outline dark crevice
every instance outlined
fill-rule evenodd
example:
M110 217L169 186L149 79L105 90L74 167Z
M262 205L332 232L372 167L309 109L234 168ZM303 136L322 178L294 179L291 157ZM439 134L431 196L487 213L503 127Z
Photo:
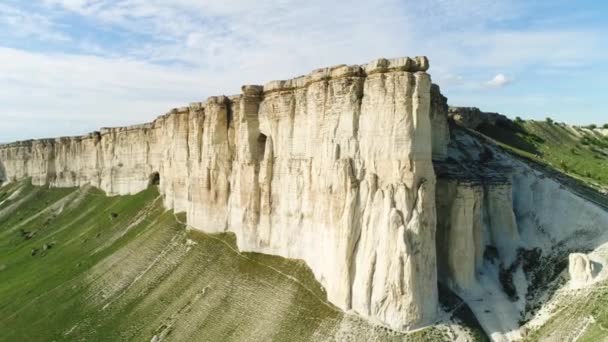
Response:
M258 154L257 152L258 160L260 161L264 160L267 137L267 136L261 133L260 134L257 139L257 148Z
M150 174L149 179L148 186L156 186L160 185L160 177L159 172L152 172L154 173Z

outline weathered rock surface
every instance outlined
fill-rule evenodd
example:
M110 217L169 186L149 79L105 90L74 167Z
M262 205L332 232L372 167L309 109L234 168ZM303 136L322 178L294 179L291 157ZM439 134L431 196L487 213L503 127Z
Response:
M268 253L305 260L326 289L329 300L344 310L350 310L399 330L408 330L434 321L437 308L435 240L435 176L431 158L444 158L449 137L446 119L447 101L431 83L426 57L381 59L362 66L339 66L315 70L311 74L286 81L274 81L262 86L243 86L241 95L211 97L205 102L174 110L148 124L118 128L106 128L86 136L28 141L0 146L0 171L4 180L12 181L31 176L33 184L63 187L93 185L112 195L137 193L158 180L165 206L179 212L186 212L189 225L207 232L235 232L240 250Z
M477 270L481 267L485 246L484 242L482 217L483 197L483 187L478 184L461 183L457 181L447 180L439 180L437 187L437 206L438 216L437 235L438 271L440 280L454 290L459 292L470 289L475 283Z
M437 232L438 272L440 279L458 293L462 293L472 288L476 281L476 273L480 271L486 254L486 249L496 250L496 255L490 254L493 262L508 268L515 261L519 240L519 233L513 208L512 187L510 183L498 184L487 184L463 182L456 180L440 179L437 186L437 213L438 219Z
M583 286L593 281L599 270L596 269L596 264L591 260L587 254L579 253L571 253L569 256L569 264L568 269L571 281L576 286Z

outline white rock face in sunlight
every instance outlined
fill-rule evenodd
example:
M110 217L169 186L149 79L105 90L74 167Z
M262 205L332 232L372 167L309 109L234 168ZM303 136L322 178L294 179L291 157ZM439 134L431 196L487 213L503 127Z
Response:
M579 253L571 253L569 256L569 264L568 269L571 280L574 286L583 286L592 282L596 275L599 270L596 269L596 264L591 260L587 254Z
M427 58L380 59L363 66L338 66L316 70L308 75L285 81L274 81L262 86L244 86L242 95L211 97L205 102L174 110L148 124L119 128L107 128L87 136L27 141L0 146L0 162L5 179L9 181L30 177L35 185L49 184L60 187L94 185L112 195L133 194L146 188L157 173L160 178L159 189L168 208L187 213L189 225L207 232L235 232L240 250L261 252L305 260L326 289L330 301L344 310L350 310L399 330L416 328L434 321L437 309L437 282L435 248L435 176L431 158L445 158L448 139L447 106L437 86L432 93Z

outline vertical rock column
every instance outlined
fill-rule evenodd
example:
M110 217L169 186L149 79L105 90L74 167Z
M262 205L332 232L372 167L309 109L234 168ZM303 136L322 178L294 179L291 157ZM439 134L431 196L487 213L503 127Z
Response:
M188 210L188 223L207 232L223 232L227 230L228 206L231 190L230 182L232 170L232 162L233 158L229 140L230 110L230 103L227 97L222 96L208 98L204 106L204 118L202 122L202 136L200 140L200 161L190 165L193 169L189 178L190 182L188 196L189 205ZM190 144L198 142L195 138L194 141L189 140ZM191 155L188 160L192 161Z
M432 322L436 316L437 304L435 238L435 178L432 163L432 144L429 112L430 104L430 79L427 73L402 71L384 72L388 66L384 59L368 64L359 129L361 159L364 164L365 179L361 183L361 201L363 215L361 236L356 256L356 273L353 285L353 309L398 329L410 329Z
M517 256L517 249L519 245L519 235L517 223L513 207L513 202L512 185L510 184L501 184L489 186L485 188L485 194L486 216L489 229L489 240L498 250L500 258L505 267L510 266L515 260Z
M438 217L437 230L438 271L441 281L458 292L465 291L473 286L476 280L476 270L482 265L484 248L482 219L483 195L482 185L470 183L463 183L453 180L439 180L437 187L437 213Z
M259 107L262 100L263 87L254 85L242 86L242 95L234 102L233 106L236 148L235 162L233 164L231 197L230 198L230 210L229 227L241 238L237 240L240 247L245 250L252 250L268 239L258 232L260 220L261 190L260 171L266 152L267 137L259 131Z
M464 181L453 179L441 179L436 189L438 218L437 231L438 271L441 276L440 280L456 292L462 294L473 288L477 281L476 273L482 265L486 247L490 246L496 249L497 255L491 255L497 258L499 267L508 268L515 260L520 242L517 224L514 215L511 184L483 184L479 181Z

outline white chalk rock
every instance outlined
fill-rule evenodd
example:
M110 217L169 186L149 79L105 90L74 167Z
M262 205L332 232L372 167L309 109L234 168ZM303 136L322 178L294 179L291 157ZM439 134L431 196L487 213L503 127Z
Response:
M583 286L592 283L598 271L596 268L596 264L591 260L587 254L579 253L571 253L569 256L569 273L572 284L576 286Z
M434 321L437 311L437 285L435 247L435 177L432 158L444 158L449 137L445 100L436 88L432 93L427 58L378 60L365 66L340 66L319 69L308 75L289 80L269 82L265 87L250 85L242 87L242 95L229 97L220 96L174 110L148 124L121 128L107 128L87 136L28 141L0 146L0 176L8 181L31 177L34 184L61 187L93 185L112 195L134 194L157 182L166 207L186 213L189 226L208 232L235 232L240 250L260 252L305 260L327 292L328 300L343 309L354 311L399 330L416 328Z

